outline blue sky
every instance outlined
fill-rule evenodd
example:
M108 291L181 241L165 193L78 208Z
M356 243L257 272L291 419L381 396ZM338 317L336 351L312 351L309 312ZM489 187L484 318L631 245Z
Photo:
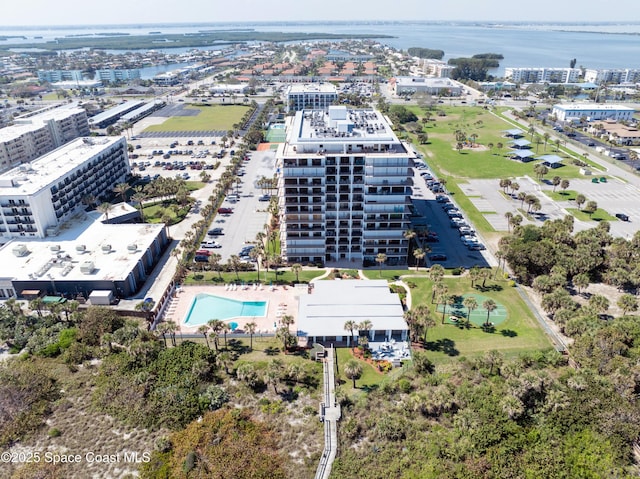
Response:
M640 22L640 10L637 0L618 0L610 5L594 0L537 0L533 2L519 2L511 0L455 0L447 2L440 0L268 0L120 0L98 1L76 0L5 0L0 17L0 26L29 25L124 24L169 22L258 21L369 20L400 20L535 21L615 21Z

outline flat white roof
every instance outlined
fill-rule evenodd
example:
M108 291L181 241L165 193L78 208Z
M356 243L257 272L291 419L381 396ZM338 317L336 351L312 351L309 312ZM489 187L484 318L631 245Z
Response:
M126 101L121 104L107 110L101 113L91 117L89 120L90 123L100 123L105 120L109 119L115 116L123 114L123 113L141 106L146 102L143 101Z
M52 120L61 120L73 115L84 112L83 109L74 104L70 104L55 108L20 116L14 119L14 125L0 129L0 142L5 142L13 140L21 136L26 133L41 129L46 122Z
M75 168L117 142L122 141L122 137L86 137L76 139L30 162L19 166L0 174L0 195L32 195L56 181Z
M298 334L304 336L345 336L351 334L343 328L346 321L351 320L359 323L365 320L371 321L374 330L379 331L396 330L407 330L408 328L403 316L404 312L398 294L390 292L387 280L350 280L332 281L328 280L315 282L312 294L299 296L298 325Z
M460 88L460 84L448 78L407 77L396 77L396 84L399 86L423 86L435 87L444 88L442 87Z
M59 236L38 239L25 237L15 238L0 248L0 264L2 264L2 277L14 280L50 280L73 281L122 280L126 278L164 227L162 224L104 224L98 219L102 216L97 212L83 213L77 215L61 226ZM29 253L18 258L12 250L19 245L25 245ZM95 270L90 274L84 274L81 270L81 265L87 262L93 263ZM102 250L103 245L110 245L111 249L108 253ZM128 247L135 244L137 249L131 251ZM78 251L82 246L85 251Z
M311 83L309 84L294 84L290 86L289 93L333 93L337 94L337 90L334 84L328 83Z
M330 107L328 112L324 110L305 110L297 112L293 121L291 143L294 144L309 141L315 143L331 142L338 143L369 142L385 142L400 143L384 116L376 110L364 110L348 109L344 107ZM331 116L333 111L339 112L343 111L344 115Z
M620 105L605 104L587 103L573 103L571 104L558 104L554 105L554 109L555 108L566 110L579 110L602 111L634 111L636 109Z

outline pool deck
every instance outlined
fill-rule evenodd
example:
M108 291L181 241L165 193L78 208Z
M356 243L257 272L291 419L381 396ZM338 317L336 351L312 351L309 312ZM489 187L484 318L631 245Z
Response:
M178 291L168 307L163 321L174 321L183 333L196 333L199 325L191 326L184 323L192 303L196 295L203 293L240 301L267 301L267 311L265 317L238 317L226 320L224 322L236 322L240 330L244 330L244 325L252 321L257 324L257 333L275 333L274 323L278 327L280 316L284 314L294 317L294 322L290 329L294 331L297 329L298 296L301 292L295 288L279 286L263 286L255 291L253 286L243 289L242 285L233 290L229 290L225 286L211 285L199 285L197 286L182 286ZM216 317L213 313L212 319Z

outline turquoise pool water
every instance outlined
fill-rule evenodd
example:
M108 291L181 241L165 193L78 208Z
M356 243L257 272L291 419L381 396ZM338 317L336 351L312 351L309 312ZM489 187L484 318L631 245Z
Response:
M204 293L199 293L193 300L185 321L185 325L192 326L198 326L206 323L212 319L227 320L239 317L265 317L267 308L267 301L240 301L221 297Z

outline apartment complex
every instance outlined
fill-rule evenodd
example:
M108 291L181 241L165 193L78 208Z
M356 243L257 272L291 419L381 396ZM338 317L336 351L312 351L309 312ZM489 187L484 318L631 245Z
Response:
M520 68L507 67L505 70L505 78L515 83L574 83L579 81L582 73L581 69L577 68L545 68L541 67L529 68Z
M47 82L52 83L57 82L68 81L72 82L85 80L83 72L80 70L38 70L37 74L39 82Z
M583 118L588 121L601 120L631 120L635 112L633 108L618 105L608 104L599 104L589 103L585 104L573 103L568 104L558 104L553 106L552 114L555 115L558 121L577 121Z
M95 75L95 79L103 82L112 83L123 81L127 81L141 78L141 74L139 69L98 69Z
M0 175L0 236L9 237L24 236L41 238L56 235L58 226L80 210L84 209L83 199L90 195L98 198L128 177L130 170L125 138L88 138L77 139L27 164L21 165Z
M379 252L386 255L388 265L402 265L407 263L408 243L403 234L410 226L409 209L412 180L413 151L399 140L382 114L374 110L351 110L343 106L331 106L326 110L306 110L297 112L287 123L287 138L277 151L279 201L281 220L281 246L283 258L290 263L348 261L373 265Z
M462 92L462 87L460 83L449 78L435 78L413 77L396 77L389 80L389 89L396 95L423 93L432 95L453 96L460 96Z
M288 112L299 111L303 110L324 109L328 108L339 97L335 85L328 83L314 83L312 84L296 84L289 86L286 97L287 101L286 107Z
M67 105L59 107L42 110L13 119L14 125L0 129L0 172L5 171L22 163L28 162L80 136L89 135L89 127L85 110L74 105Z
M615 84L628 83L640 83L640 69L587 69L585 72L585 81L599 84L604 83L611 83Z
M440 78L446 78L450 77L452 72L456 66L450 65L446 62L441 60L431 59L420 59L419 63L425 74Z

